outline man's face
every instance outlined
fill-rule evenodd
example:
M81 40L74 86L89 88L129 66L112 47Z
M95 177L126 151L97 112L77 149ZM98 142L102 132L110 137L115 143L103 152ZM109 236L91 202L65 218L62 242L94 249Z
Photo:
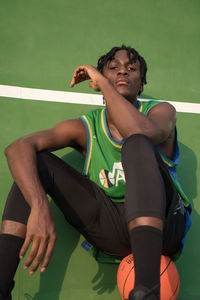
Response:
M140 70L140 62L137 60L135 63L134 61L131 63L127 54L127 50L118 50L115 55L114 58L105 65L103 69L103 74L120 94L126 98L128 100L132 102L136 100L139 93L143 91L143 84L141 83Z

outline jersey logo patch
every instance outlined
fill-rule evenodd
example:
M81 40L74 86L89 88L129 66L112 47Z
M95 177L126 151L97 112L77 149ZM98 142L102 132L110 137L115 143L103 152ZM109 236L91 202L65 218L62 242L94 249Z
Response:
M113 168L112 172L109 171L105 169L102 169L99 174L99 178L102 186L105 188L110 188L113 186L114 186L118 187L119 181L121 181L125 182L125 177L121 162L116 162L113 164Z

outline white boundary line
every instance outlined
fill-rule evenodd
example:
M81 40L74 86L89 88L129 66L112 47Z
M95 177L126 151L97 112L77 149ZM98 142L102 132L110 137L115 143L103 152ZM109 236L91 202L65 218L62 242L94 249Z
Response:
M0 85L0 97L6 97L23 99L30 100L37 100L54 102L73 103L78 104L99 105L103 105L103 100L102 95L89 94L85 93L67 92L62 91L48 90L32 88L28 88L13 86L4 85ZM200 103L177 102L173 101L167 101L175 107L178 112L193 113L200 114ZM148 100L152 100L150 99L142 99L143 101ZM158 101L164 101L163 99Z

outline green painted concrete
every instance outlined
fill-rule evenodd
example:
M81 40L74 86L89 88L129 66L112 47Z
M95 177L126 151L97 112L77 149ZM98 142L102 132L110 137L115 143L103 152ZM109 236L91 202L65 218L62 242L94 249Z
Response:
M139 0L128 0L124 2L117 0L84 0L76 0L72 1L66 0L27 0L4 1L0 0L0 17L1 21L0 32L1 41L0 52L0 82L5 84L60 90L70 90L69 84L74 68L80 64L96 64L98 58L112 47L124 43L132 46L139 50L146 59L149 67L148 76L148 83L146 87L144 96L162 99L199 102L200 86L199 88L200 66L199 54L200 50L200 29L199 22L200 4L199 0ZM85 83L74 89L74 91L91 92Z
M149 67L147 79L148 83L142 97L200 103L200 89L199 85L200 69L199 53L200 49L200 31L199 22L200 0L139 0L128 0L124 2L117 0L76 0L72 1L66 0L24 0L6 1L0 0L0 84L12 85L36 88L70 91L69 83L74 69L79 64L96 64L97 59L114 45L126 44L135 47L146 59ZM52 261L46 273L41 275L38 273L31 277L20 267L16 275L16 287L13 293L13 300L66 300L89 299L120 300L116 284L117 265L97 264L80 246L82 238L75 230L65 223L64 219L56 207L52 204L58 235L58 239ZM199 137L200 126L199 115L178 113L178 125L181 155L184 161L179 168L179 174L180 180L186 192L191 199L193 208L193 226L188 236L184 252L177 264L181 280L181 288L178 300L200 300L199 278L200 253L199 230L200 226L199 181L200 168L199 163L200 142ZM4 147L20 136L49 127L64 119L77 117L94 107L90 106L52 103L0 98L0 121L1 127L0 160L1 164L0 173L0 214L12 181L3 152ZM75 157L75 153L69 149L57 151L58 155L70 161L78 169L82 163L80 157ZM92 92L84 82L72 90L76 92Z
M62 215L52 202L52 208L55 219L58 238L53 258L47 272L40 276L39 272L31 277L27 272L23 270L23 265L19 267L16 277L16 287L13 293L13 300L22 300L26 299L43 300L50 300L63 299L75 300L80 297L83 299L94 299L115 300L120 299L116 285L116 277L117 265L99 264L82 249L80 245L83 238L70 226L65 221ZM178 113L178 120L177 124L179 135L181 158L185 161L181 163L178 171L181 182L187 194L191 200L193 208L193 226L188 236L185 248L181 257L177 263L181 281L181 287L179 297L180 300L196 300L200 298L199 281L200 248L199 235L200 222L199 185L199 144L198 133L200 129L199 115L182 113ZM1 214L12 181L3 153L3 148L12 141L22 135L38 130L49 128L61 120L69 118L75 118L95 107L90 106L71 104L53 103L37 101L30 101L15 99L6 99L0 98L0 110L2 114L0 122L2 128L4 129L1 134L1 144L0 159L1 163L0 174L0 183L1 187L0 202L0 212ZM84 163L80 155L74 151L64 149L57 152L57 155L66 160L79 170Z

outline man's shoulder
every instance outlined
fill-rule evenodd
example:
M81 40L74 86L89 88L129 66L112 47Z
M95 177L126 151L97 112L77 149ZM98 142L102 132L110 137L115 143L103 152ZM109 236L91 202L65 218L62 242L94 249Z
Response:
M155 100L142 99L138 99L137 103L137 107L140 112L144 114L148 114L149 110L150 110L155 106L162 103L161 101Z
M153 100L148 100L142 99L138 101L138 110L145 115L149 115L147 114L151 111L161 112L163 113L163 111L173 113L173 115L176 111L174 107L169 102L165 101Z
M82 115L80 118L85 119L85 118L88 119L95 119L100 116L103 112L105 108L97 108L95 109L94 109Z

